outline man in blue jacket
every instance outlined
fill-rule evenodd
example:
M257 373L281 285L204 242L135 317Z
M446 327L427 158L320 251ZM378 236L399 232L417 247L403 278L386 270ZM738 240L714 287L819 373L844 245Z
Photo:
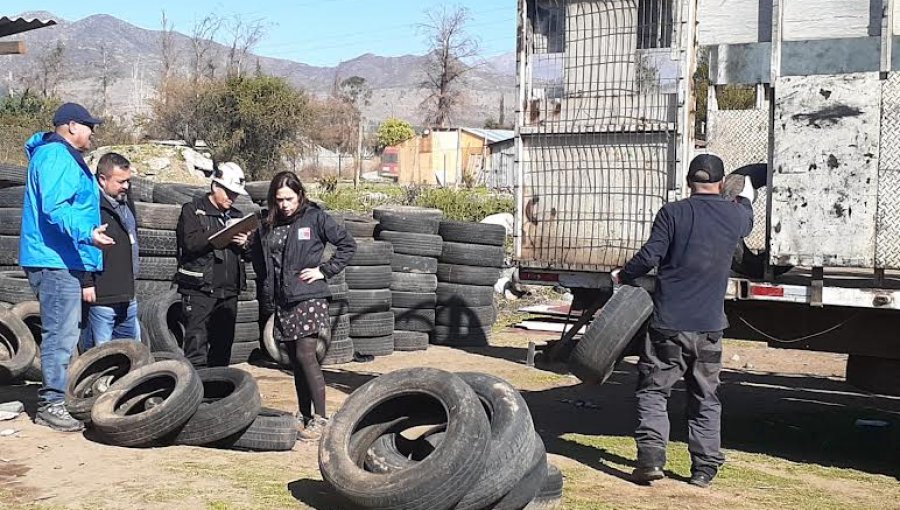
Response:
M64 405L68 363L81 334L82 299L90 301L91 293L83 292L81 288L91 286L90 273L102 270L102 255L100 249L115 244L105 233L106 225L100 225L99 189L81 154L90 148L93 130L102 120L93 117L81 104L65 103L57 110L53 118L54 132L36 133L26 142L25 149L30 160L24 198L19 258L30 284L40 303L42 326L41 354L43 385L39 392L39 408L34 422L56 430L69 432L82 430L84 425L69 414Z

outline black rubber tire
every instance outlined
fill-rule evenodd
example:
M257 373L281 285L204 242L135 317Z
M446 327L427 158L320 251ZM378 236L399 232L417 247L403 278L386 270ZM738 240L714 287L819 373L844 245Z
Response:
M135 202L135 214L138 227L160 230L175 230L181 211L181 206L168 204L158 204Z
M94 385L99 377L112 376L109 386L129 373L154 361L148 348L136 340L114 340L88 350L71 363L67 372L67 386L65 392L65 406L73 418L86 423L91 421L91 411L100 393L94 394Z
M319 467L325 481L340 494L354 503L367 508L402 508L408 510L448 510L455 507L482 474L489 446L490 428L486 414L473 390L458 376L439 370L421 367L394 371L366 383L350 395L332 418L319 444ZM395 429L403 424L411 408L447 423L442 446L416 465L416 472L402 471L383 474L367 472L362 464L365 454L373 443L384 434L400 431Z
M0 207L5 208L23 208L25 191L25 186L13 186L6 188L0 189Z
M168 257L174 257L177 253L176 238L175 231L138 228L138 247L140 255L146 255Z
M500 277L500 269L493 267L470 266L439 263L437 270L437 277L439 281L450 283L454 283L467 285L494 286Z
M561 502L564 483L564 479L562 474L558 467L551 463L547 463L547 475L543 484L534 498L523 510L551 510L557 508Z
M505 496L495 503L492 509L499 510L518 510L528 505L536 497L547 478L548 472L548 462L545 447L539 435L535 432L533 441L535 446L531 459L529 459L527 472Z
M236 317L236 323L253 323L254 326L258 326L259 316L259 302L255 300L249 301L239 301L238 303Z
M164 351L175 352L182 352L183 332L179 325L183 324L182 305L181 295L170 289L169 291L138 303L138 316L142 326L142 335L146 336L152 352Z
M385 211L381 216L379 220L379 226L375 231L388 231L405 232L437 235L440 221L437 217L418 214L409 214L401 212Z
M340 300L334 300L334 299L329 302L329 316L334 317L344 315L349 313L349 303L346 299ZM347 295L347 292L344 292L345 296Z
M391 204L375 207L373 210L372 215L375 220L380 220L385 213L403 214L408 216L415 215L440 219L443 218L443 212L438 209L414 206L396 205Z
M394 272L391 278L390 287L391 291L400 292L427 293L432 293L436 290L438 281L436 275L431 274L411 273Z
M144 280L171 281L177 270L177 260L173 257L140 257L140 265L137 279Z
M466 285L442 282L439 282L435 293L438 305L450 306L479 307L489 306L493 305L494 299L494 290L493 286L486 286Z
M154 186L153 193L153 202L160 204L182 205L192 201L195 197L197 193L202 193L208 190L209 186L205 187L170 183L158 183Z
M360 221L349 219L345 219L344 227L348 233L350 233L355 239L359 240L370 239L374 238L376 227L378 226L378 222L373 220L364 221Z
M478 223L447 221L441 221L439 228L438 234L447 242L500 246L504 246L506 238L506 228L501 225Z
M349 317L350 322L349 335L354 338L367 337L382 337L391 335L394 329L394 314L390 311L386 312L382 312L355 314L351 314Z
M847 361L846 370L846 379L847 383L863 390L878 394L900 396L900 360L884 358L880 358L850 354Z
M269 408L263 407L250 425L243 431L217 443L215 446L239 450L260 451L287 451L293 449L297 438L296 419L292 414Z
M203 386L194 368L185 360L167 360L152 363L132 371L116 382L96 400L91 415L94 427L109 444L120 446L148 446L177 430L198 410L203 397ZM164 397L163 402L149 409L145 408L146 399L153 396ZM122 404L129 404L124 410Z
M392 296L391 291L387 289L369 290L352 290L348 290L349 313L369 313L390 311L391 306Z
M11 184L25 184L27 177L27 167L16 165L4 164L0 164L0 182Z
M333 341L329 350L325 357L320 363L321 366L330 366L348 363L353 361L354 353L352 340L348 337L337 341Z
M423 257L411 255L399 254L394 254L391 263L392 270L395 272L412 273L435 274L438 268L438 263L436 258L432 257Z
M437 235L387 231L383 231L376 234L377 239L388 242L392 245L394 253L428 257L440 257L443 247L443 240Z
M8 355L0 359L0 383L12 382L25 374L32 365L38 348L27 325L9 309L0 309L0 345Z
M369 266L347 266L345 270L346 274L346 280L348 288L356 290L363 289L386 289L391 285L392 275L392 271L390 265L371 265Z
M234 343L258 342L261 337L259 326L257 322L247 322L243 323L236 323L235 328Z
M29 301L35 300L35 295L24 272L21 269L17 271L0 272L0 301L14 304Z
M250 280L246 280L246 289L240 292L238 296L238 301L251 301L257 299L257 285L256 281Z
M435 309L430 309L391 308L394 318L394 330L430 333L434 330L435 324Z
M331 298L331 301L346 301L348 298L348 292L349 288L347 283L329 283L329 290Z
M31 365L21 377L27 381L42 382L43 378L41 361L42 323L40 312L40 302L31 300L19 302L10 308L11 312L24 322L31 332L36 348L35 356Z
M394 351L411 351L426 350L429 345L429 334L424 332L411 331L395 330L393 334L394 336Z
M256 380L248 373L239 369L227 367L197 369L197 374L202 382L203 390L203 401L198 409L180 429L174 439L174 444L198 446L203 446L220 441L243 431L256 419L261 408L261 398Z
M157 361L172 360L186 361L186 358L182 352L157 351L151 353L152 360L155 362Z
M22 210L21 206L18 208L0 208L0 235L11 236L18 236L21 231Z
M376 266L383 265L392 259L394 252L391 243L382 241L371 241L363 240L357 243L357 249L350 261L348 265L357 266Z
M653 304L650 295L641 287L623 286L611 297L593 320L570 355L568 361L568 369L583 382L602 384L611 374L622 353L650 316L653 310Z
M148 300L169 292L174 292L175 290L171 281L156 280L135 280L135 294L139 304L139 312L142 303Z
M454 326L448 326L436 325L431 337L432 344L449 346L454 347L484 347L489 345L489 341L491 337L491 327L477 328L466 328Z
M353 344L354 352L364 355L381 356L386 356L392 354L394 350L393 335L393 330L391 334L382 336L372 337L350 337Z
M435 293L392 292L392 307L399 308L434 309L437 305L436 297Z
M446 264L488 267L493 267L498 268L503 265L505 254L503 246L497 246L449 242L444 242L442 252L439 256L439 262Z
M8 265L17 266L19 263L19 252L20 240L19 236L12 236L0 235L0 265Z
M269 188L271 184L271 180L264 180L260 181L252 181L245 183L245 189L253 202L260 204L266 204L268 197L267 197Z
M488 327L494 324L496 320L496 311L493 306L473 307L465 307L439 306L436 310L435 322L437 325L450 326L456 326L466 328L481 328Z
M253 342L233 343L229 360L229 366L242 364L244 363L248 363L255 352L259 350L259 341L251 341Z
M330 338L318 338L316 351L317 359L320 363L334 350L344 347L343 345L334 346L334 342L346 341L349 336L350 322L349 315L343 315L332 318L331 325ZM267 319L262 332L262 346L268 356L282 367L291 368L291 361L283 342L276 341L274 333L274 314ZM332 357L342 357L343 353L336 352ZM352 346L350 356L352 357Z
M146 178L144 178L134 175L131 176L129 191L128 193L135 202L149 203L153 203L153 193L156 183Z

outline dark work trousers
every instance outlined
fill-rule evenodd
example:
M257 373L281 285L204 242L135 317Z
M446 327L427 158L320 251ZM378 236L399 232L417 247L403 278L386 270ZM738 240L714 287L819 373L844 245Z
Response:
M636 394L639 422L635 434L638 452L638 467L664 467L666 459L666 448L670 432L667 404L673 386L684 376L687 397L688 444L692 460L692 473L701 472L714 476L725 459L720 451L721 404L717 394L721 366L722 348L721 344L722 332L685 332L658 330L650 328L643 346L638 364L639 378Z
M225 298L218 298L204 295L186 294L181 297L185 322L184 354L195 368L229 366L234 337L238 297L234 296Z

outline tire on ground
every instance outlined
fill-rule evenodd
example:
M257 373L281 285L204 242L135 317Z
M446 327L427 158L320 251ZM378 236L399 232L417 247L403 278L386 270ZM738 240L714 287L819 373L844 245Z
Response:
M640 330L653 311L653 304L650 295L641 287L623 286L611 297L591 323L569 357L568 368L577 377L585 383L603 383L611 374L617 362L627 346Z
M67 373L67 386L65 392L65 405L70 414L75 418L84 422L90 422L92 408L97 399L104 392L116 381L133 371L154 361L148 348L139 341L130 340L114 340L92 348L77 358L70 366Z
M449 510L459 502L482 474L490 436L490 430L486 414L473 390L459 377L444 371L428 368L415 368L395 371L381 376L365 384L349 396L332 418L319 444L319 467L324 479L340 494L361 506L371 508L404 508L408 510ZM367 472L357 461L363 459L370 446L382 435L399 431L411 408L447 423L443 445L418 464L416 470L381 474ZM358 427L362 418L378 416L363 427Z
M215 446L240 450L259 451L284 451L291 450L295 445L297 436L296 419L292 414L264 407L260 411L249 427L238 433L215 444Z
M203 386L194 368L186 361L167 360L146 365L131 372L118 381L96 400L91 415L94 427L108 443L120 446L147 446L175 431L189 420L198 409L203 397ZM153 406L148 405L148 399L159 396L163 402Z
M548 471L548 462L545 447L539 435L535 432L534 437L535 448L526 473L508 493L496 503L493 509L500 510L516 510L521 509L535 499L547 479Z
M444 326L450 326L454 325L464 328L482 328L491 326L496 321L496 312L493 306L470 307L460 306L441 306L436 309L436 315L435 320L436 324Z
M378 225L378 222L371 219L367 221L358 221L360 220L345 218L344 228L356 239L359 240L371 239L374 237L375 231Z
M524 510L551 510L557 508L561 502L564 482L563 476L558 467L551 463L547 463L547 475L540 489L532 501L526 506Z
M0 309L0 382L10 382L24 375L27 370L31 367L37 351L37 347L30 331L25 323L8 309Z
M227 367L197 369L198 375L203 385L203 403L180 429L174 439L174 444L201 446L210 444L227 438L243 431L256 419L261 408L261 398L256 380L248 373L239 369Z
M408 351L427 350L429 343L429 334L424 332L400 330L395 330L393 334L394 338L394 351Z
M394 350L393 331L391 334L382 336L372 337L350 337L353 344L354 351L363 355L380 356L386 356L392 354Z
M435 309L430 309L391 308L394 318L394 329L397 330L419 332L427 333L433 331L435 324Z

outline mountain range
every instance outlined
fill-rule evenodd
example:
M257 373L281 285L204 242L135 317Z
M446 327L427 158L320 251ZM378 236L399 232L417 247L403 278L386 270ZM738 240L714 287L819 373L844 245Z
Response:
M35 81L40 72L41 63L61 42L63 77L55 92L65 100L79 101L91 106L100 104L103 76L108 81L106 103L108 113L125 117L146 114L160 80L162 31L144 29L109 15L94 15L75 21L68 21L45 11L24 12L15 17L58 20L57 25L27 32L10 39L25 40L27 51L25 55L0 56L0 88L21 88ZM258 67L267 74L284 77L292 84L314 95L323 96L329 93L336 78L340 80L353 76L361 76L372 91L370 104L363 108L364 117L371 122L378 122L390 116L400 117L420 126L425 115L420 106L427 94L420 85L425 79L426 55L410 55L388 57L365 54L332 67L313 66L290 60L272 58L250 54L243 59L250 71ZM481 127L488 118L498 119L502 95L507 119L512 119L515 101L515 54L510 53L478 62L466 75L466 101L453 118L455 125ZM176 56L176 69L186 74L192 62L191 37L175 31L173 38ZM209 41L209 52L219 58L223 66L229 47Z

